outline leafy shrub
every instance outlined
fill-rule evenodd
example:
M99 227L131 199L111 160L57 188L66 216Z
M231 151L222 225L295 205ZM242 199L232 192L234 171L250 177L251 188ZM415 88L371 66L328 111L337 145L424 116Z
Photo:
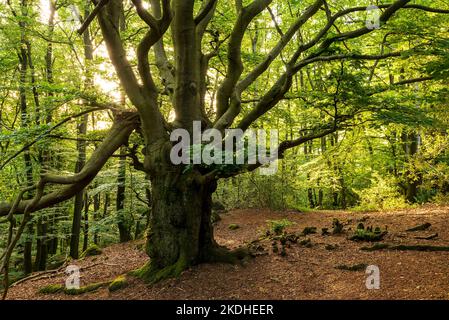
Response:
M276 235L280 235L284 232L286 227L293 225L294 223L290 221L287 219L283 219L281 220L269 220L267 221L269 225L269 230Z
M397 183L394 178L382 177L377 174L375 174L370 187L368 188L357 191L360 198L359 205L354 209L362 211L372 211L405 208L409 206L406 202L404 197L401 194Z
M449 194L446 194L438 193L432 198L433 203L440 205L449 205Z

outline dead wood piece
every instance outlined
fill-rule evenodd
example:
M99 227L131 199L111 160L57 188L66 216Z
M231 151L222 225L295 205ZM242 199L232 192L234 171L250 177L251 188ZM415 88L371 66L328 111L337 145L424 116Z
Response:
M426 236L416 236L413 238L417 239L428 240L434 239L438 237L438 233L436 233Z
M419 231L423 231L428 229L431 225L431 224L427 222L423 224L422 224L406 230L406 231L410 232Z

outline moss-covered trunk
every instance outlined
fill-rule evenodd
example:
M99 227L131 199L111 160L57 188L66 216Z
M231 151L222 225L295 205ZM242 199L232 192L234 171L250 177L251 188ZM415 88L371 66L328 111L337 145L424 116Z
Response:
M210 213L211 191L209 185L202 185L189 181L189 179L184 177L178 177L174 172L168 172L163 176L153 177L152 181L154 205L148 235L148 252L155 264L160 268L177 262L189 265L198 262L201 250L204 245L210 245L212 240L212 227L210 221Z
M212 194L216 190L217 182L213 181L206 182L196 178L201 175L193 173L183 173L183 167L173 165L160 159L154 162L154 166L149 175L152 187L152 213L146 237L147 237L146 249L151 261L145 266L137 271L136 275L140 276L151 282L155 282L165 278L177 276L188 267L203 262L235 262L242 257L242 252L229 252L226 248L218 246L214 239L211 217Z

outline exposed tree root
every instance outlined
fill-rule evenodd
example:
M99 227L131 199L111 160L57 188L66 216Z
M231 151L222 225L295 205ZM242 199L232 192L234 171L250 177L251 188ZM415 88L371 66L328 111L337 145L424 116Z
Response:
M250 252L248 248L239 248L234 250L230 250L225 247L219 246L213 246L204 252L202 262L219 263L223 263L236 264L241 261L250 256Z
M127 280L125 275L121 275L113 280L109 285L108 290L111 292L117 291L126 287L127 285L128 287L128 280Z
M141 279L150 284L154 284L160 281L171 278L176 278L180 276L184 270L186 270L189 266L186 260L180 258L177 262L171 265L161 269L155 266L151 261L147 263L142 267L136 270L129 272L129 275L134 276Z
M178 277L189 267L193 264L189 264L187 259L180 257L176 263L161 269L156 266L150 261L140 268L129 272L129 275L142 279L147 283L153 284L166 279ZM203 252L200 262L213 263L223 263L236 264L241 261L250 256L250 251L246 248L240 248L233 250L228 250L227 248L219 246L213 246Z
M107 282L95 283L84 286L77 289L76 288L68 289L63 287L65 286L58 284L51 284L43 287L38 290L39 293L44 294L52 294L56 293L63 292L68 295L78 295L86 293L95 291L102 287L107 286L112 282L110 281Z

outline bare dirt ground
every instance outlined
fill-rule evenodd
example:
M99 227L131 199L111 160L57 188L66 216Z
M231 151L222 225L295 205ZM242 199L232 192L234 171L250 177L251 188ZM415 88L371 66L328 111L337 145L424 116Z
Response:
M9 299L205 299L449 299L449 252L392 251L388 250L368 252L359 249L370 244L347 240L347 234L322 236L320 230L325 227L331 230L333 217L345 223L345 228L354 230L360 220L366 225L388 227L388 234L382 242L393 244L428 244L438 246L449 246L449 207L426 206L421 208L386 212L361 213L337 211L324 211L304 213L296 212L275 212L267 210L236 210L223 215L216 227L216 238L220 244L234 248L256 239L267 230L267 220L277 220L285 218L296 223L288 228L288 232L298 232L309 226L317 227L319 233L309 235L313 246L309 248L293 243L284 257L271 251L271 241L267 246L269 253L250 260L243 265L207 264L194 267L183 273L179 279L170 279L149 287L139 279L129 277L129 285L125 288L112 293L105 287L93 292L72 296L63 293L51 294L39 294L38 289L48 284L64 284L66 277L63 272L41 276L21 283L11 288L8 295ZM147 256L139 247L139 241L106 247L102 255L86 258L72 263L81 267L82 285L110 280L142 265L147 261ZM347 271L336 269L337 265L353 265L361 263L378 266L380 270L380 290L368 290L365 285L366 277L365 271ZM404 230L426 222L433 224L427 231L407 232ZM416 240L415 236L424 236L438 232L438 237L431 240ZM338 245L334 251L325 249L327 244ZM228 228L229 224L239 224L239 228L233 231Z

